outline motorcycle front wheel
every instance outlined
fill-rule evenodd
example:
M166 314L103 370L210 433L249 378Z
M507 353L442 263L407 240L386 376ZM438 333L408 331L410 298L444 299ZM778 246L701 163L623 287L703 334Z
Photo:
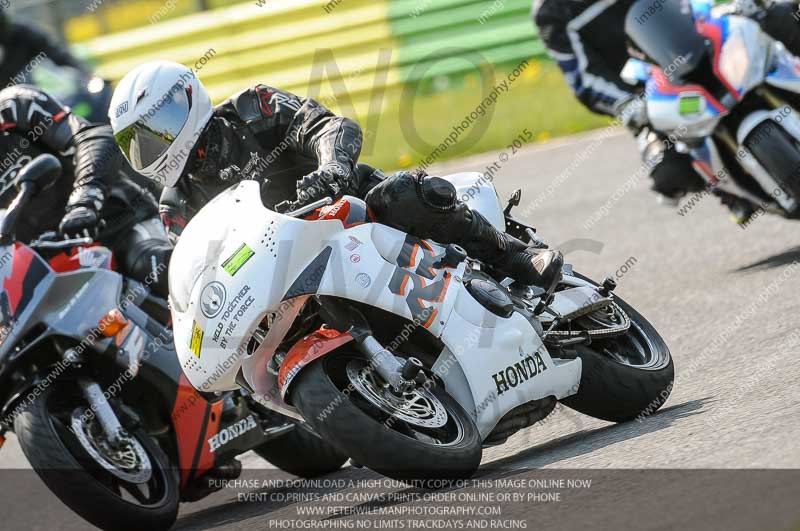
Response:
M59 387L51 386L36 399L27 405L14 420L14 430L25 456L50 490L71 509L93 525L108 530L168 530L176 520L179 502L179 481L177 471L155 441L142 431L133 432L126 437L123 444L114 447L104 440L96 421L87 420L86 407L80 400L80 394L63 386Z
M482 452L480 435L472 419L456 401L436 384L398 395L391 392L363 357L345 347L313 362L298 375L291 391L291 399L306 420L328 442L360 464L388 477L400 480L451 479L471 477L479 465Z
M600 335L588 345L578 345L574 348L583 365L579 388L576 394L562 400L563 404L589 416L613 422L622 422L645 418L660 409L672 392L674 379L674 363L670 352L664 340L652 325L630 305L615 295L612 308L588 315L575 324L577 329L584 323L584 329L601 330L604 323L613 328L614 323L628 319L630 324L625 332L604 337ZM578 275L578 277L591 282L588 278Z

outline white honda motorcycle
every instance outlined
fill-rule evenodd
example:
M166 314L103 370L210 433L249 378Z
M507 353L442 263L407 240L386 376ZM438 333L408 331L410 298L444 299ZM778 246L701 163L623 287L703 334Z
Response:
M214 198L186 227L172 257L170 269L171 301L176 349L187 378L199 391L225 391L243 387L268 408L304 419L331 444L361 464L390 477L408 479L470 476L479 465L483 446L497 444L550 414L558 401L596 418L620 422L655 412L670 395L674 366L669 350L653 326L612 292L616 283L608 278L600 287L566 267L555 293L516 284L467 256L461 247L424 240L369 220L363 200L347 196L334 203L329 199L285 215L264 208L256 181L243 181ZM504 213L491 183L483 183L478 194L465 192L484 180L476 172L447 176L474 207L497 227L526 242L542 245L534 231L510 217L510 208L520 202L518 190Z
M709 0L686 2L665 2L654 12L652 0L639 0L632 5L627 15L625 30L641 59L631 59L623 69L622 78L631 84L644 83L648 118L654 129L679 140L676 144L677 150L691 155L694 168L712 190L745 202L753 208L791 218L800 218L800 116L796 111L800 102L800 60L762 30L756 21L732 12L730 4L712 8Z

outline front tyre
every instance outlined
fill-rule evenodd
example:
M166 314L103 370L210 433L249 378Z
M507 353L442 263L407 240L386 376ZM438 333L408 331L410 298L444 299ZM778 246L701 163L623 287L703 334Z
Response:
M291 390L291 399L303 416L323 438L360 464L388 477L400 480L467 478L471 476L479 466L482 452L480 435L473 421L458 403L437 385L407 393L399 397L392 394L362 357L343 348L312 363L299 374Z
M170 529L177 516L179 500L179 480L167 457L159 447L146 433L139 431L130 434L126 443L121 447L113 448L103 441L95 421L81 422L80 417L87 409L75 407L77 394L65 392L64 388L50 387L24 409L14 420L14 429L25 456L50 490L69 507L86 520L98 527L109 530L153 531Z
M794 199L800 201L800 179L798 179L798 168L800 168L800 150L794 138L777 123L770 120L762 123L755 127L746 140L745 145L753 154L758 161L786 192L792 195ZM777 192L772 190L765 190L769 193Z
M613 300L617 310L621 310L630 320L630 327L621 335L595 339L588 346L580 345L575 348L583 366L579 390L576 394L562 400L565 405L589 416L613 422L623 422L646 417L656 412L666 401L672 391L674 378L674 365L669 349L660 335L648 321L626 302L615 296ZM595 323L603 322L604 316L590 316Z

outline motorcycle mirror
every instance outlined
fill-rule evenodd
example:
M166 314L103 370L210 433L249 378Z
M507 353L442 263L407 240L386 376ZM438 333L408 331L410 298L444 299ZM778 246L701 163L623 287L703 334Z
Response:
M21 189L24 183L29 183L34 185L36 193L46 190L55 184L61 175L62 169L61 163L56 157L50 154L43 154L36 157L21 170L17 178L17 188Z

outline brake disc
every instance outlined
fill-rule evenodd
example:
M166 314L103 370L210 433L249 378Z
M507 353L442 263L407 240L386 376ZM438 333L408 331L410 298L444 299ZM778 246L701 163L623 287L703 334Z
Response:
M366 400L384 412L409 424L425 428L439 428L445 426L448 420L448 413L444 406L428 388L414 388L404 392L400 395L396 395L391 392L388 385L378 381L375 371L370 369L366 361L353 359L347 364L346 371L350 383L360 394Z
M129 436L124 437L123 447L119 448L114 448L107 442L103 440L98 441L91 429L91 425L83 421L84 410L77 408L73 412L71 418L71 429L84 450L105 470L123 481L134 484L143 484L150 480L152 473L152 467L149 457L141 444L135 437Z

